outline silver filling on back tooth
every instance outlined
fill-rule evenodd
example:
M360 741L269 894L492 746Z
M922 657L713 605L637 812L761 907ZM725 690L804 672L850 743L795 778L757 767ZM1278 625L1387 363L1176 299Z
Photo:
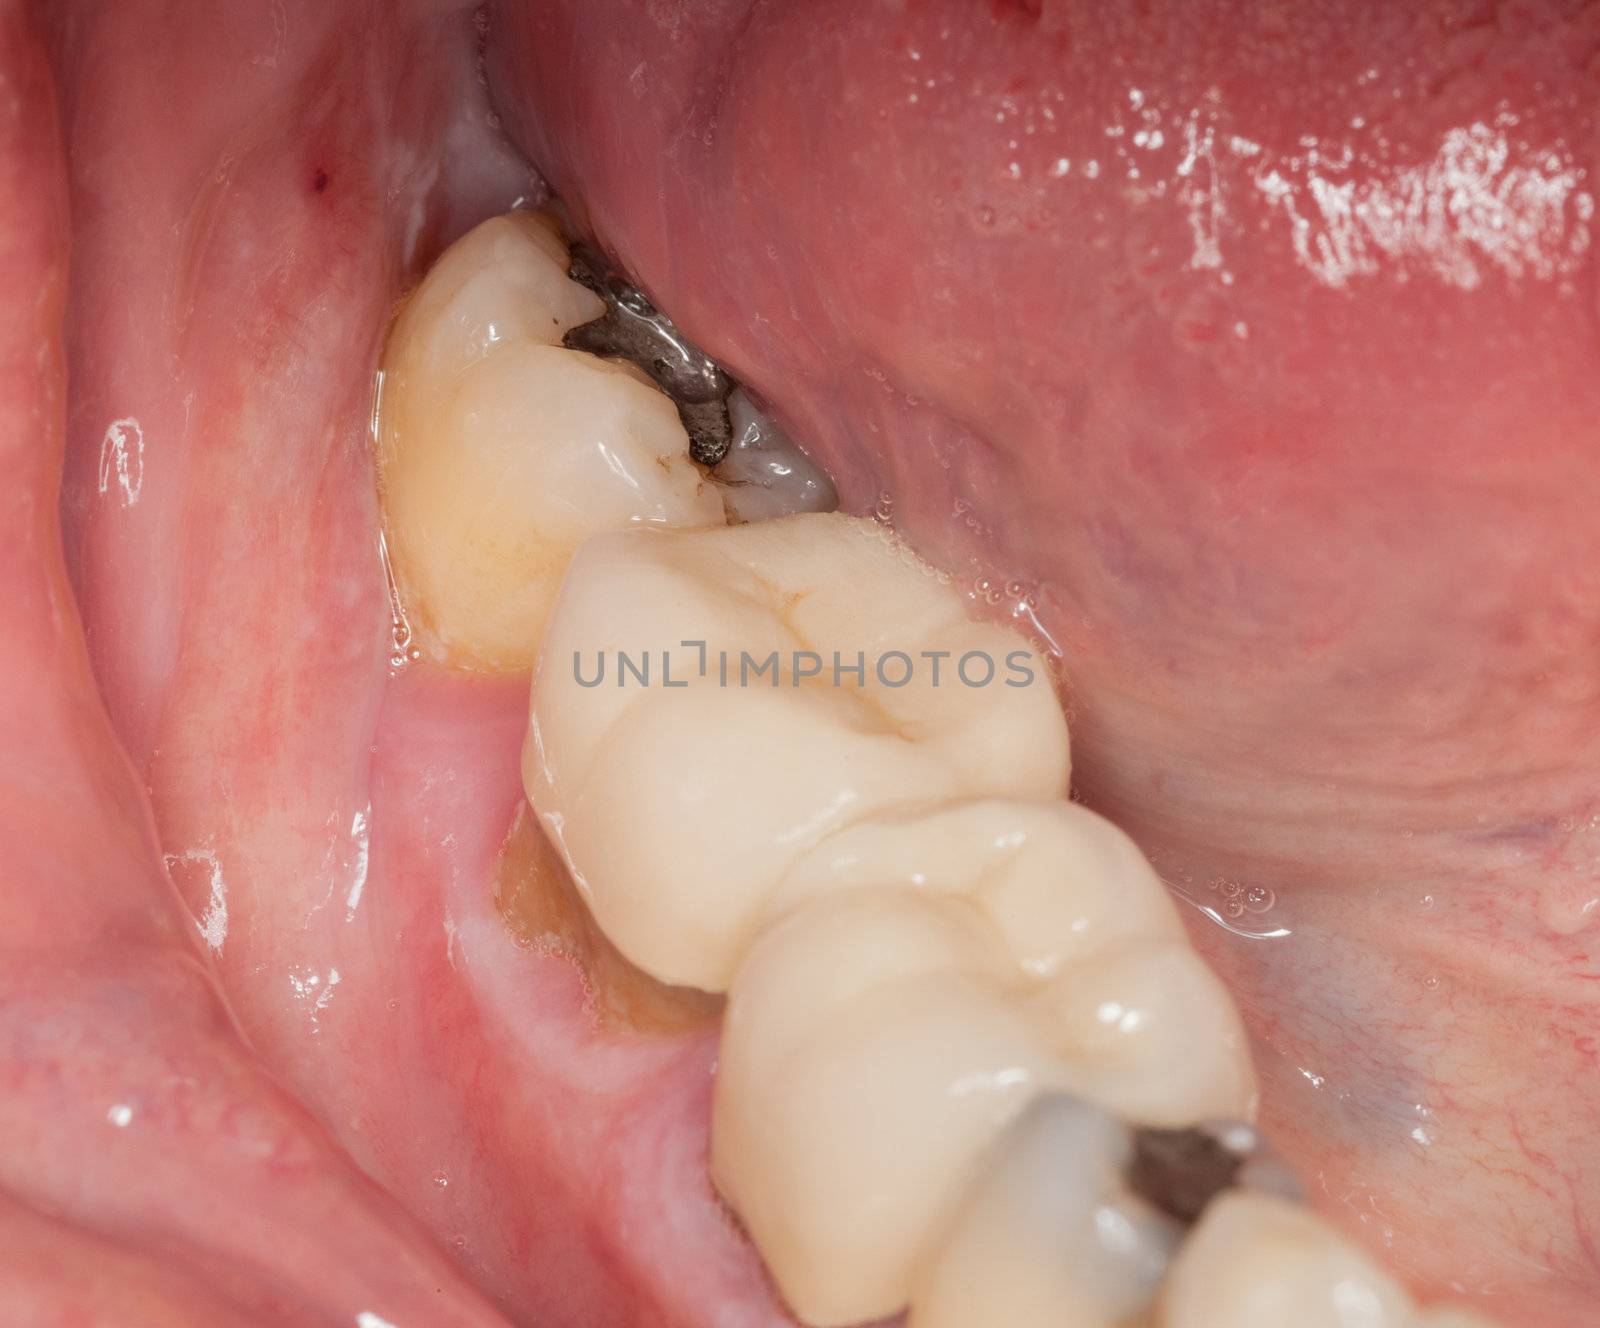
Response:
M630 361L650 376L675 403L690 441L690 457L700 464L714 468L725 458L733 442L733 427L729 418L728 397L735 384L718 363L688 340L642 291L623 280L601 256L581 245L573 245L569 276L599 296L606 304L604 315L564 333L563 343L567 348Z

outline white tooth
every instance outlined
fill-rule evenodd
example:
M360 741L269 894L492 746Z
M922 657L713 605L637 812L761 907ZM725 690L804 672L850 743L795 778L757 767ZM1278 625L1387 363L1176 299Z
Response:
M1045 985L1031 1002L1049 1044L1062 1056L1074 1092L1142 1124L1179 1127L1208 1119L1253 1117L1256 1087L1242 1024L1226 990L1189 946L1164 887L1136 846L1105 819L1069 803L1021 803L985 800L923 814L891 814L858 823L823 841L789 870L769 906L769 916L834 889L893 884L969 895L993 922L1023 974Z
M1105 946L1128 938L1182 939L1182 926L1165 888L1133 841L1104 818L1070 802L1010 802L989 799L968 802L923 813L892 813L863 821L826 839L793 866L776 892L769 910L772 915L833 889L902 884L936 892L964 892L979 900L1006 940L1014 960L1029 977L1045 980Z
M1126 1129L1101 1112L1067 1098L1054 1096L1035 1101L995 1146L992 1168L979 1180L917 1276L911 1299L910 1328L1115 1328L1146 1307L1179 1239L1177 1225L1126 1189L1122 1175L1132 1150Z
M1479 1314L1459 1307L1447 1306L1433 1308L1423 1311L1416 1320L1414 1328L1499 1328L1495 1321Z
M1034 1016L1050 1033L1052 1045L1068 1064L1072 1091L1131 1121L1154 1127L1181 1127L1209 1119L1253 1118L1257 1107L1256 1087L1245 1034L1237 1009L1220 981L1185 942L1135 940L1097 954L1063 972L1031 1001Z
M808 511L833 511L837 506L837 497L831 481L777 425L755 407L743 390L735 388L728 400L733 439L730 450L712 474L721 486L730 520L752 522Z
M957 1182L1019 1101L1061 1086L1151 1124L1178 1125L1254 1112L1254 1078L1236 1011L1187 944L1158 879L1124 836L1079 807L987 800L919 815L889 813L841 830L799 860L775 893L762 935L746 954L730 994L714 1110L713 1167L720 1188L745 1221L790 1303L810 1322L848 1323L892 1312L910 1289L905 1277L949 1209Z
M572 550L590 534L637 525L705 526L723 521L721 498L687 458L687 439L672 402L632 371L558 346L564 330L603 311L598 297L566 277L566 252L548 223L525 215L487 221L443 256L399 319L386 354L380 414L379 478L391 559L410 623L433 655L480 668L519 669L532 665L547 613Z
M1213 1202L1180 1251L1163 1292L1161 1328L1361 1328L1409 1328L1413 1323L1413 1304L1404 1289L1363 1252L1310 1211L1274 1197L1256 1194L1230 1193Z
M713 1115L712 1166L716 1184L741 1216L790 1306L809 1325L849 1324L891 1313L905 1305L919 1253L948 1220L971 1176L974 1161L1031 1098L1061 1082L1058 1068L1017 1013L1014 972L996 936L965 900L891 889L834 894L792 914L759 938L732 989L724 1025Z
M715 990L725 990L776 886L792 863L833 830L892 808L972 797L1061 798L1067 790L1066 728L1043 664L1013 631L969 621L962 597L871 522L832 514L805 514L766 523L664 537L638 532L591 539L575 556L550 625L534 684L523 771L529 799L543 816L601 926L627 957L658 979ZM775 650L784 669L778 685L738 685L741 651L759 663ZM652 686L618 685L617 650L652 659ZM873 664L887 652L906 652L913 681L898 688L880 683ZM955 667L968 650L995 662L996 675L988 686L963 685ZM819 653L825 674L804 684L787 666L795 651ZM866 682L831 673L834 651L849 665L865 656ZM602 648L614 665L603 686L584 687L576 675L593 678ZM1014 687L1008 661L1026 663L1032 682ZM935 687L926 651L948 651ZM730 685L720 685L718 651L730 658ZM672 688L662 684L661 652L669 653ZM707 676L698 675L701 649L682 641L705 641ZM968 676L982 682L986 668L973 661ZM904 672L891 657L890 681Z

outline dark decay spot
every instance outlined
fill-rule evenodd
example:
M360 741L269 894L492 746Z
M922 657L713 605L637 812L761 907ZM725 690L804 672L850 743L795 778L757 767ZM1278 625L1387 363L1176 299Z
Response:
M318 168L313 175L312 184L314 192L320 195L325 192L329 185L330 179L325 169Z

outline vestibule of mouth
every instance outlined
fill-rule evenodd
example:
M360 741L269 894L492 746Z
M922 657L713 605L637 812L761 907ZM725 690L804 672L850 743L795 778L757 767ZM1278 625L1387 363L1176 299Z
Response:
M584 969L598 1017L636 1031L723 1019L710 1134L712 1175L798 1319L817 1326L855 1323L907 1310L915 1328L1054 1325L1279 1328L1292 1311L1335 1326L1354 1294L1373 1328L1469 1323L1456 1312L1418 1310L1401 1286L1309 1211L1233 1167L1182 1213L1134 1180L1152 1132L1236 1133L1256 1112L1256 1080L1238 1009L1188 940L1164 884L1126 834L1069 799L1070 739L1046 657L1018 631L974 617L965 596L879 521L836 513L830 488L767 420L758 462L731 477L695 458L692 415L661 391L662 379L580 331L604 323L623 296L579 281L561 230L546 216L514 213L483 224L448 251L399 313L384 357L375 452L389 565L413 646L429 667L532 675L522 771L528 808L508 835L495 887L503 916L522 939L568 955Z

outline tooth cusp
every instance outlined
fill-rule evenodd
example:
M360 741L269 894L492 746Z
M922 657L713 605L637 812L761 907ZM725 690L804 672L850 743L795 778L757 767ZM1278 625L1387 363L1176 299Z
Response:
M1064 971L1032 999L1032 1013L1066 1064L1074 1092L1136 1124L1174 1128L1223 1117L1253 1118L1257 1107L1255 1082L1242 1023L1226 989L1191 947L1181 940L1136 940L1111 948Z

